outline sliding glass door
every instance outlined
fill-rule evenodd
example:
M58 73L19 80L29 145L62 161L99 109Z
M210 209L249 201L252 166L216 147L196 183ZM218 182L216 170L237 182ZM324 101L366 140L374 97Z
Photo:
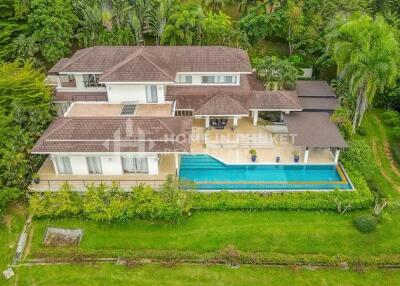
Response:
M124 173L148 173L148 165L147 158L133 157L122 157L122 164Z
M100 157L86 157L86 159L88 170L90 174L102 174L102 169Z

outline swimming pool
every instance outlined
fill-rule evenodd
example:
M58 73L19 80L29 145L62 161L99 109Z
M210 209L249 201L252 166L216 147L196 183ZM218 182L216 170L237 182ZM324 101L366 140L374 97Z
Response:
M301 164L283 165L262 165L258 164L238 165L228 165L208 155L182 155L181 158L179 175L181 179L192 181L195 183L198 190L226 190L237 191L241 190L258 191L277 191L290 190L294 191L315 190L322 190L327 191L339 188L343 190L352 190L351 184L347 179L341 167L337 165L305 165Z

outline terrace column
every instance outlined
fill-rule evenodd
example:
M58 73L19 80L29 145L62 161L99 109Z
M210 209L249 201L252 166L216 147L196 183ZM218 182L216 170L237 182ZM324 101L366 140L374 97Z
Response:
M335 149L334 162L337 164L339 160L340 149L338 148Z
M176 175L179 175L179 154L175 153L174 156L175 161Z
M256 126L257 125L258 117L258 110L253 110L253 125Z
M233 127L237 127L238 123L238 118L239 117L235 116L233 118Z
M211 117L207 116L205 118L205 128L208 129L209 128L210 118Z
M307 163L308 162L309 152L309 147L306 147L304 155L304 163Z
M60 76L57 76L57 87L60 88L61 88L61 81Z

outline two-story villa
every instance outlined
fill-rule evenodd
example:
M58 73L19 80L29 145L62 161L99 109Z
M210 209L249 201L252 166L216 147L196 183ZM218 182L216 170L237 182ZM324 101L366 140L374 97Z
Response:
M329 117L337 105L336 96L325 81L298 81L294 91L266 91L263 84L255 75L246 52L240 49L217 46L141 47L103 47L80 49L72 57L62 59L48 72L49 80L55 87L54 101L59 115L49 127L32 150L32 154L47 154L48 158L39 172L40 181L31 185L32 190L55 190L66 181L77 189L83 189L86 183L115 182L126 188L145 182L158 187L168 174L180 175L181 168L193 167L197 173L208 174L214 164L201 164L211 160L227 166L246 166L329 165L337 169L340 148L346 147L346 143ZM258 158L253 162L248 152L254 148ZM268 177L268 173L261 173L261 178ZM220 177L215 180L224 181L228 179Z

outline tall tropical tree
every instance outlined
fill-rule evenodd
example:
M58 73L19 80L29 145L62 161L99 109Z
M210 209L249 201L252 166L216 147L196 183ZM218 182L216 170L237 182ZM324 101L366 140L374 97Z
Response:
M212 9L213 11L217 11L220 10L233 2L232 0L202 0L202 2L203 6Z
M203 19L203 10L196 5L183 5L185 6L178 7L177 11L170 17L161 39L161 44L178 45L176 44L191 45L199 41L200 40L203 27L202 23Z
M354 132L357 126L361 124L364 113L376 94L383 91L386 87L394 85L398 73L399 47L392 27L388 25L381 16L375 18L365 15L360 16L356 15L346 22L330 32L327 37L328 43L328 50L337 65L337 76L347 82L351 93L356 99L355 109L353 113L352 127Z
M155 36L156 38L156 44L159 45L162 36L169 18L173 12L173 10L175 2L174 0L160 0L158 4L158 6L151 10L148 24L151 31Z

